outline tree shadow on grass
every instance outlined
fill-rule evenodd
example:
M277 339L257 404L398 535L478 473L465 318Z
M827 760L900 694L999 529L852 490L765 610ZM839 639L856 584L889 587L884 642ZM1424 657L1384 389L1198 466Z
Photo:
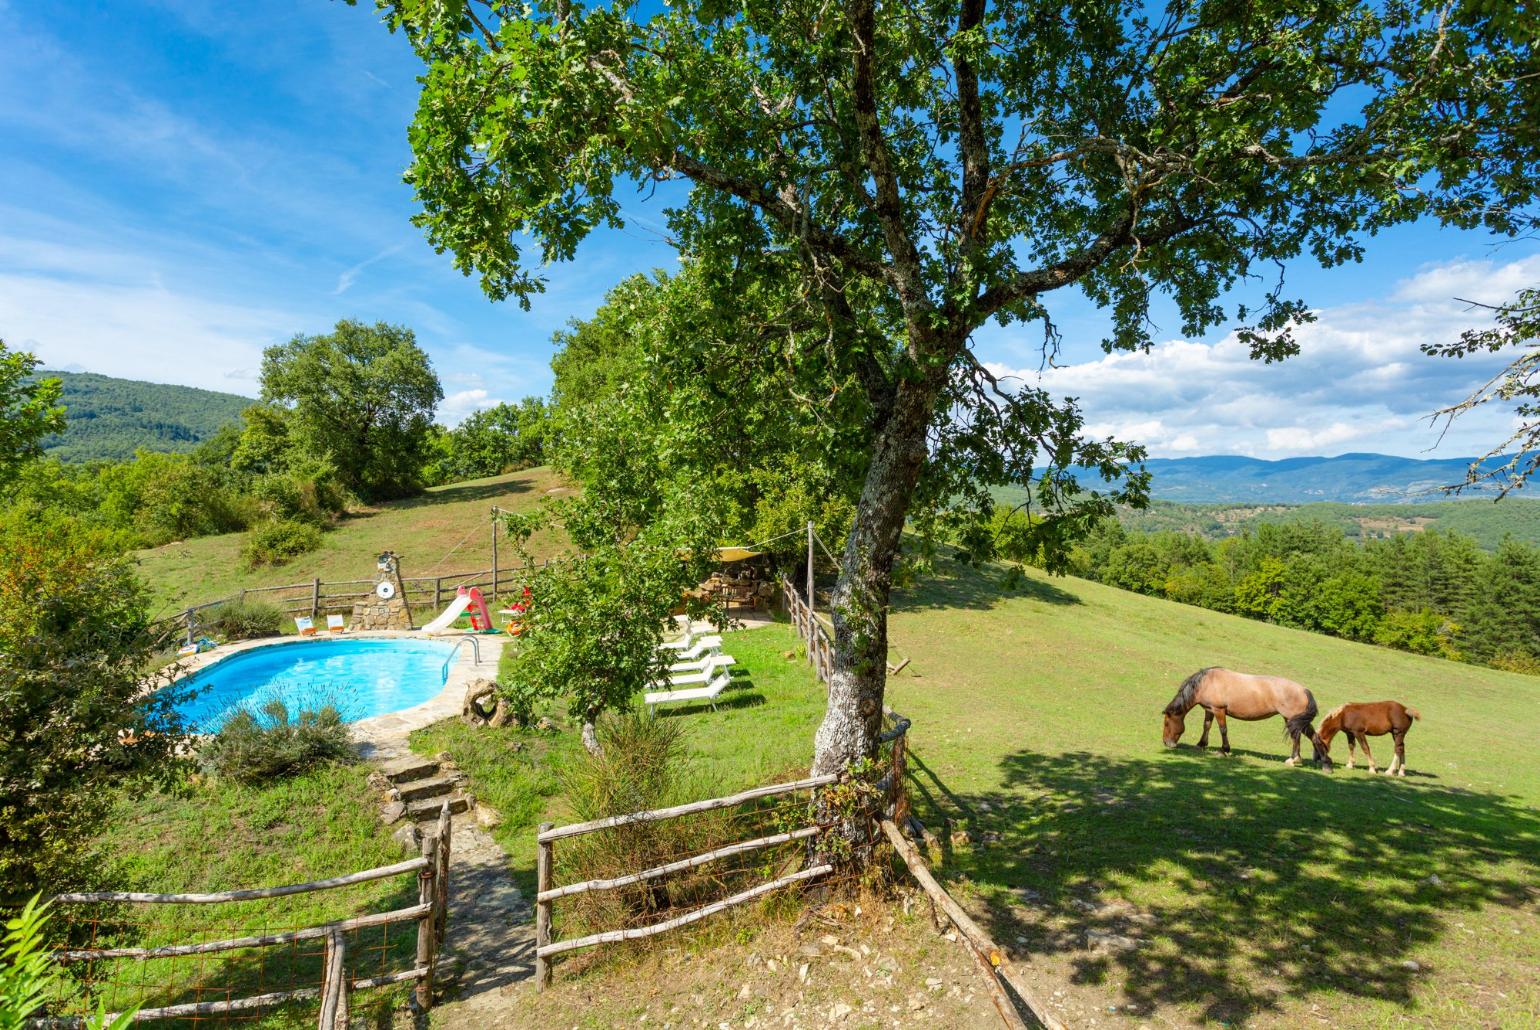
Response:
M1001 941L1026 937L1026 951L1069 956L1075 981L1095 984L1116 978L1132 1011L1146 1017L1169 1005L1196 1005L1204 1018L1238 1025L1283 1007L1285 999L1336 994L1408 1004L1423 967L1405 964L1416 950L1467 930L1454 926L1458 915L1493 905L1540 910L1540 814L1513 798L1482 792L1296 769L1259 768L1186 749L1149 760L1017 752L1002 759L1004 791L964 796L999 840L960 859L959 867L972 881L1002 889L989 893L991 930ZM1142 910L1114 896L1134 886L1150 891Z
M533 488L530 479L521 479L498 483L473 483L435 489L414 497L395 502L390 507L399 509L412 508L452 503L488 500L529 492Z
M921 612L929 610L965 608L987 610L1020 598L1052 605L1079 605L1083 603L1078 597L1043 580L1029 576L1016 577L1012 582L999 567L992 566L987 569L959 568L955 571L926 578L917 585L895 593L892 605L893 612Z

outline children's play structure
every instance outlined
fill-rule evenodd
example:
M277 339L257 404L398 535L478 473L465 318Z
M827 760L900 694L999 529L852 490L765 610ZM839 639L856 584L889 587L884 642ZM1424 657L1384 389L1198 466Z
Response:
M469 613L472 632L491 632L493 627L491 617L479 588L460 586L455 598L439 616L422 627L422 632L429 634L438 634L452 631L451 627L462 614Z

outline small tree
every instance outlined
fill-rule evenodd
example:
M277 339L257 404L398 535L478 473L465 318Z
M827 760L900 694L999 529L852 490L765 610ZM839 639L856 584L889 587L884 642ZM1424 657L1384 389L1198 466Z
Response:
M144 696L144 675L164 642L149 625L147 591L134 575L129 562L65 516L52 518L43 510L21 505L0 516L0 905L9 904L71 875L73 863L121 790L141 782L168 782L178 770L178 751L185 738L174 708L183 692L172 686Z
M62 432L65 427L65 409L57 403L62 391L62 383L56 379L37 380L32 377L39 363L31 353L9 351L0 339L0 492L8 487L15 477L20 466L40 454L42 440L48 435Z
M528 397L517 404L504 403L472 413L438 443L439 456L436 462L437 478L440 482L486 477L544 464L548 419L545 402L539 397Z
M366 499L377 500L410 495L420 490L423 468L429 456L430 428L434 411L444 394L427 354L417 346L413 332L403 326L342 320L327 335L300 336L265 351L262 368L262 400L292 406L292 423L286 432L308 455L327 458L338 471L344 485Z
M536 527L559 520L581 550L543 567L531 579L533 600L504 691L520 721L526 721L538 705L564 697L570 715L581 723L584 744L592 753L600 750L594 724L602 713L633 708L643 690L664 671L665 663L657 649L670 614L684 605L684 591L704 579L716 541L709 519L656 521L637 532L617 531L612 513L584 499L531 515L507 516L520 551Z

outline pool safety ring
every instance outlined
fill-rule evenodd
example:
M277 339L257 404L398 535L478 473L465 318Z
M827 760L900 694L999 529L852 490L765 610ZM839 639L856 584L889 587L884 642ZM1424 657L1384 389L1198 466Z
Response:
M376 595L383 600L388 600L395 596L395 587L393 583L389 581L382 581L377 584L375 591Z

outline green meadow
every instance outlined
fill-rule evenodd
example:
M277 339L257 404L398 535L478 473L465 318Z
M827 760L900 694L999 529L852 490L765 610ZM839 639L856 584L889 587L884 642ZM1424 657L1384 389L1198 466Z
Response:
M1073 579L1053 579L1030 571L1020 589L1002 590L991 577L970 570L900 596L891 622L894 652L912 661L889 685L889 704L913 719L914 799L921 818L938 833L952 821L941 873L1042 984L1115 1019L1268 1026L1320 1021L1339 1026L1533 1026L1540 1010L1540 767L1534 742L1540 679L1420 657L1258 623ZM1205 664L1284 675L1310 686L1323 712L1342 702L1395 698L1419 708L1424 719L1408 735L1405 780L1345 769L1345 743L1335 742L1336 773L1286 766L1281 722L1231 723L1232 758L1196 748L1201 712L1191 716L1182 746L1169 752L1160 745L1160 711L1185 676ZM1371 742L1382 768L1392 755L1388 736Z

